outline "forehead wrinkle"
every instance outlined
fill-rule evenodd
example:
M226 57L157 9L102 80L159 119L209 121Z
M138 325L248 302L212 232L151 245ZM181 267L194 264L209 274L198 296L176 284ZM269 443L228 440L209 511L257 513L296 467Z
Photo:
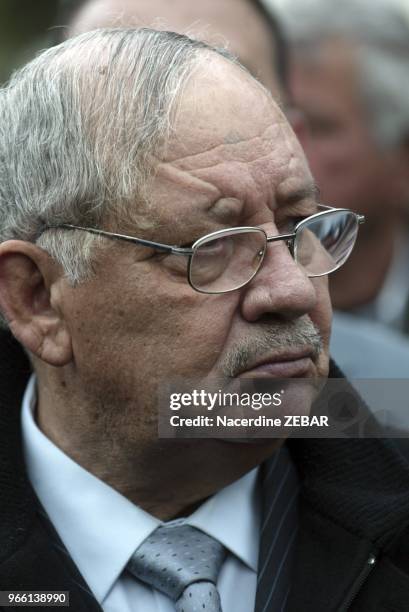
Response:
M177 183L187 190L190 190L202 193L212 198L216 198L220 197L221 193L219 189L215 185L196 176L187 170L178 167L168 162L162 162L157 165L156 176L160 178L164 178Z
M266 127L262 134L258 134L248 137L228 133L223 137L224 141L212 146L206 147L200 151L180 156L173 156L169 153L172 145L169 147L166 161L176 164L180 167L186 169L191 167L189 163L193 162L193 165L200 164L203 157L214 154L221 154L219 160L228 161L234 160L247 162L252 161L257 154L256 149L269 147L269 152L274 154L274 143L277 139L277 133L269 133L272 132L278 132L281 128L280 122L277 123ZM200 167L204 169L206 166L201 165Z
M244 170L250 170L249 177L253 168L274 156L274 148L270 148L266 151L264 145L262 154L258 145L259 152L255 151L255 147L250 147L247 155L239 155L230 149L238 147L239 143L225 145L224 143L205 151L169 161L159 162L156 167L156 176L167 179L180 184L186 189L205 194L215 199L221 197L222 191L212 181L211 176L216 177L211 171L215 168L219 169L218 176L219 180L225 174L226 180L231 174L232 165L242 165L240 176L245 176ZM205 164L202 160L213 152L217 150L221 151L224 146L230 154L226 155L224 150L212 163ZM250 144L256 140L266 144L268 138L257 136L249 140L241 140L240 144L245 142ZM275 175L273 171L268 172L264 169L263 174ZM202 177L208 173L208 177ZM194 159L194 164L190 163ZM270 143L270 137L267 142ZM247 169L244 164L248 165Z
M271 158L273 153L270 152L251 160L242 161L237 159L224 161L210 166L197 168L199 169L190 170L191 175L200 178L203 173L210 173L209 178L213 176L215 180L225 178L227 183L235 170L234 183L238 186L250 181L253 189L265 183L266 179L271 181L271 187L274 187L273 181L279 178L283 167L287 166L288 162L285 160L279 164L273 164L267 165ZM211 173L212 168L218 168L221 172L214 174Z
M204 164L203 160L210 161L205 157L209 150L200 153L184 157L172 162L167 161L157 164L157 176L165 178L180 186L185 190L204 195L211 204L211 208L220 199L224 197L235 197L240 202L257 203L261 198L266 201L271 209L275 208L275 191L282 181L282 176L291 165L291 159L293 155L290 148L284 151L280 150L281 156L275 156L276 149L272 144L270 134L266 131L263 136L257 136L251 139L251 142L261 141L262 146L250 147L249 152L244 157L236 154L230 155L219 153L211 163ZM222 144L214 147L219 149L227 145ZM236 145L228 145L231 153L231 147Z

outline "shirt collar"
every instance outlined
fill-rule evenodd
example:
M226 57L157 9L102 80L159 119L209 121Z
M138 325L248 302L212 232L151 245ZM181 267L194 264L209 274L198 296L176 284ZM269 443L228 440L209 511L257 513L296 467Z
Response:
M122 572L134 551L162 522L132 503L118 492L76 463L49 440L37 426L33 417L36 399L36 380L34 374L30 380L23 399L22 414L22 427L24 451L29 479L41 503L73 560L98 601L101 604ZM244 563L256 572L257 567L260 512L257 475L258 469L254 469L204 502L185 522L200 529L218 540Z
M253 571L257 571L259 546L259 535L261 513L260 502L261 498L258 479L258 467L220 491L200 506L185 522L190 525L198 528L219 541Z
M159 525L159 521L133 504L119 493L76 463L51 442L38 428L33 417L36 398L34 375L30 380L23 399L22 422L23 442L28 476L39 499L70 555L100 604L119 576L136 547Z

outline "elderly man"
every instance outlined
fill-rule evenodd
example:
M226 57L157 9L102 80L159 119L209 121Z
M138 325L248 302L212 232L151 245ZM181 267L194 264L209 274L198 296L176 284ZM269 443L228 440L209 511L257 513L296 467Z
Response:
M409 260L409 236L407 226L409 199L408 161L409 111L409 15L405 3L400 0L347 0L341 3L331 0L296 0L283 3L283 16L294 48L291 82L295 103L304 111L309 127L309 137L302 141L314 175L320 187L323 200L335 206L345 206L366 215L367 219L360 243L346 266L331 279L330 286L334 306L389 325L400 331L409 331L409 287L407 271Z
M163 611L208 609L241 612L283 610L371 610L381 602L385 609L404 610L409 594L405 532L409 510L409 477L407 467L390 442L366 440L314 441L282 446L277 438L250 443L221 440L160 440L157 435L156 399L162 384L177 379L305 377L314 388L329 369L328 346L331 314L326 275L344 263L352 248L359 220L354 213L319 208L307 163L291 128L267 91L227 54L177 34L147 30L116 29L84 34L44 53L18 73L0 96L0 232L0 305L6 329L1 344L0 584L3 591L68 591L73 610Z

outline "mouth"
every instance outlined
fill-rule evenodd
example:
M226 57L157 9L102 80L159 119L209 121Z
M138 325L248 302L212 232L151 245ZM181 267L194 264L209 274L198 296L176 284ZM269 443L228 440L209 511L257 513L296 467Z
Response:
M306 378L314 375L314 363L316 355L312 348L304 348L303 350L293 351L267 356L261 359L247 369L240 372L236 377L243 378Z

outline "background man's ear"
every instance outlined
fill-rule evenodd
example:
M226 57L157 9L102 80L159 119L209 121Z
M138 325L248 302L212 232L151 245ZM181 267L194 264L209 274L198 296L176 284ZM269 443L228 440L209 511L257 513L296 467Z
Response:
M72 356L71 338L63 317L54 298L58 293L58 287L62 280L62 275L57 265L45 251L30 243L16 240L11 240L0 244L0 309L7 321L14 336L31 353L50 365L63 366L71 360Z

